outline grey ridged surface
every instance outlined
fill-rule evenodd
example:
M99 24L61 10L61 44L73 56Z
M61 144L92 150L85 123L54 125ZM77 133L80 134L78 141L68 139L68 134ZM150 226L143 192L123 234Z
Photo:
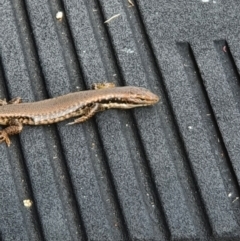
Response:
M189 240L240 240L240 204L239 200L240 170L240 51L239 13L240 4L232 0L224 3L216 0L207 2L195 1L132 0L134 7L126 0L118 1L48 0L2 1L0 3L0 98L22 97L25 102L43 99L89 88L94 82L114 82L118 85L134 85L148 88L161 97L161 101L153 107L136 109L129 111L112 110L97 114L93 119L83 124L67 126L68 121L49 126L25 127L20 135L12 138L12 145L8 149L5 144L0 144L0 240ZM55 14L63 10L63 20L57 20ZM32 205L26 208L26 200L30 200ZM110 22L103 23L116 15Z

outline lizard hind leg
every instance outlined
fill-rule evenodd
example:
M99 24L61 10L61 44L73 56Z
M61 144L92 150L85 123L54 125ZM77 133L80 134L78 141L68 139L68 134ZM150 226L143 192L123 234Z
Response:
M0 130L0 143L5 142L6 142L7 146L9 147L11 143L9 136L12 135L18 134L22 131L23 127L23 125L17 121L16 120L12 120L9 124L9 126L2 130Z
M71 122L66 125L71 125L84 122L85 121L89 119L93 116L94 116L94 114L101 110L100 105L97 103L93 104L90 108L89 106L85 111L85 112L81 117L76 119L72 122Z

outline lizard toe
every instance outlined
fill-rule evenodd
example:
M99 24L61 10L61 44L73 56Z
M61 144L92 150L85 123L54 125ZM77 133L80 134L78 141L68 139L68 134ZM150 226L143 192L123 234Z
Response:
M9 145L10 147L11 142L7 133L3 130L1 130L0 133L0 143L4 142L5 141L8 147Z

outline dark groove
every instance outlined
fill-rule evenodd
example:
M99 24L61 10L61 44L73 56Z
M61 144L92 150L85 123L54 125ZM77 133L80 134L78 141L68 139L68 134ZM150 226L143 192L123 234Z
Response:
M58 149L58 153L62 154L61 155L61 170L66 178L67 182L66 180L64 183L68 188L68 192L71 198L72 206L74 206L72 210L76 210L76 214L74 215L77 220L78 223L80 225L81 233L83 240L87 240L86 228L85 227L78 204L78 202L75 194L71 177L66 161L65 155L62 153L64 152L61 144L61 139L59 135L59 133L57 129L57 125L53 125L51 131L52 129L51 133L54 133L54 137L56 137L52 139L55 140L56 146ZM67 31L68 36L71 41L74 53L76 53L76 49L74 47L73 40L71 35L69 31L71 30ZM46 81L43 81L42 84L43 84L48 97L49 97L48 92ZM61 203L62 201L64 215L66 216L66 211L64 207L65 200L64 202L62 196L61 198ZM66 16L65 18L66 24L66 30L70 29L69 28ZM60 9L64 9L62 4L59 0ZM55 25L56 31L57 35L58 33L58 38L60 42L61 43L57 29ZM71 236L72 235L73 235L70 228L68 227ZM73 60L77 59L75 54L74 56ZM69 74L69 69L67 68L68 76ZM65 57L65 52L64 50L63 56ZM79 228L77 224L76 229L80 229ZM51 137L46 139L51 140ZM52 10L52 6L50 6L51 11ZM76 222L73 220L75 225ZM38 59L40 59L39 57L38 55ZM39 64L39 68L41 68L40 66ZM36 48L36 43L35 46ZM54 167L53 170L55 169Z
M25 18L25 26L27 26L27 33L28 39L28 43L26 44L22 37L22 35L27 35L21 33L21 26L20 24L18 31L22 34L19 34L25 57L28 68L28 73L34 63L34 67L35 73L37 69L37 75L39 79L38 83L41 87L41 91L39 91L39 86L37 87L35 86L36 81L31 81L30 83L33 90L33 94L37 96L37 99L46 99L46 97L49 98L48 92L47 89L46 81L44 81L44 77L40 62L39 60L40 60L37 50L38 49L36 44L34 34L32 37L33 30L31 26L31 22L28 13L26 4L23 0L21 3L20 2L17 4L22 4L20 9L25 12L21 14L16 14L13 16L21 15L22 18ZM37 217L38 219L39 227L41 227L41 230L42 236L44 235L43 228L38 215ZM72 182L71 184L67 186L70 186L69 190L71 191L72 196L76 201L74 194L72 186ZM34 61L28 62L28 59L32 60L31 59L30 50L34 57ZM53 129L55 134L54 136L57 137L57 135L56 126L55 126L51 128ZM42 93L44 93L44 98L43 98L42 94L40 97L39 93ZM31 183L28 176L28 184L30 184ZM15 12L19 9L17 8L18 7L14 8ZM78 221L82 219L78 215ZM78 222L80 223L81 227L83 227L82 222ZM85 237L85 228L82 233L83 233ZM61 201L64 207L64 201L63 203L61 198ZM32 46L30 47L30 49L28 45ZM66 176L68 176L66 173L65 171ZM71 231L70 234L72 234ZM17 23L17 18L16 21ZM25 169L26 171L26 166Z
M17 141L16 148L18 150L19 160L19 164L22 176L23 176L28 188L27 193L25 196L29 197L33 204L31 207L31 219L33 220L34 228L30 228L32 229L30 230L34 232L28 232L29 238L36 238L36 236L41 239L35 239L38 240L46 240L45 236L44 235L42 223L41 223L37 206L36 204L37 202L33 194L31 183L27 167L24 160L24 156L20 143L20 139L21 138L17 137ZM22 187L21 189L18 188L19 184L19 181L18 183L15 177L14 177L16 189L21 191L22 191ZM12 158L10 157L10 163L12 167L12 171L13 169ZM37 235L36 235L32 235L36 233L37 230ZM10 156L10 152L9 154L8 152L8 156ZM27 225L27 231L29 227ZM24 219L26 220L25 216ZM21 200L21 198L18 199Z
M236 101L239 110L240 108L240 75L239 73L233 57L229 47L226 41L224 40L216 40L218 41L214 41L214 45L219 57L222 62L223 70L227 77L226 69L227 67L231 67L233 69L227 72L229 73L233 72L233 76L229 76L232 77L236 77L237 80L235 82L232 78L229 82L229 85L231 88L233 95L235 101ZM233 86L234 82L238 85ZM238 89L239 93L235 93ZM219 50L220 44L222 48L220 49ZM225 59L226 63L223 62ZM223 52L226 51L225 53Z
M6 83L6 78L5 74L4 69L2 58L1 54L0 56L0 73L1 89L1 93L2 91L1 95L2 93L5 97L7 101L8 100L10 99L9 94Z
M121 225L126 233L122 234L125 238L126 236L126 240L130 240L130 238L128 230L126 226L126 221L125 223L124 217L121 211L121 207L119 201L116 189L114 183L113 179L108 162L104 161L104 165L106 169L108 182L112 191L114 197L115 207L117 207L118 218L119 216L121 224ZM103 159L106 160L107 160L106 154L104 150L103 144L98 130L98 126L96 122L96 121L95 117L92 121L94 127L94 131L97 137L99 145L100 145L100 149L103 155ZM75 44L71 33L71 29L68 22L67 18L65 19L67 27L68 25L69 33L69 39L71 40L74 51L74 53L77 53ZM77 60L78 66L81 72L82 73L83 73L81 64L80 63L78 58L76 58ZM96 3L100 13L100 15L102 18L103 20L103 16L100 8L98 3ZM84 81L82 83L84 87L85 90L87 86ZM63 8L66 13L64 3L62 8ZM88 236L85 233L86 237Z
M58 37L59 42L63 50L63 54L64 62L70 82L70 85L71 91L75 91L76 89L71 87L76 87L74 81L74 80L78 82L79 83L80 81L73 79L72 74L73 72L77 75L80 80L84 79L82 78L83 72L81 66L80 66L78 58L74 40L68 20L67 16L67 12L63 3L62 0L57 0L55 1L50 1L49 4L52 14L54 17L56 13L54 10L56 9L63 12L63 19L61 20L61 24L58 23L56 19L53 20L55 28L56 33ZM82 80L81 83L80 83L85 90L86 88ZM60 31L65 33L65 35L59 33ZM72 61L70 65L69 66L70 60ZM68 58L71 56L71 59Z
M19 195L19 190L22 192L23 196L28 196L33 202L33 204L36 204L36 201L34 197L31 183L27 167L24 161L23 162L24 156L22 150L20 146L20 139L19 136L15 137L17 140L17 146L15 150L17 150L19 155L19 166L21 166L21 177L24 177L25 182L26 180L26 185L28 189L27 192L21 184L19 189L19 183L15 175L15 173L11 159L12 159L9 152L8 151L9 162L11 166L12 172L14 175L13 180L14 178L14 182L17 192L18 197ZM36 205L31 206L31 219L35 220L34 224L35 230L34 235L36 231L37 232L37 236L41 238L41 240L45 240L44 235L42 224L40 220ZM2 78L1 85L8 99L9 99L9 94L8 89L6 86L6 79L3 68L2 67L2 60L0 55L0 74ZM23 217L26 221L25 215L23 215ZM21 200L21 198L18 199ZM1 143L4 144L6 143Z
M117 189L116 189L114 180L113 175L111 171L111 169L109 165L109 160L106 154L103 142L102 143L102 139L98 129L98 125L96 121L96 118L94 118L92 122L93 122L94 131L98 141L99 147L99 149L102 154L102 160L101 160L103 164L102 164L105 170L106 170L106 174L108 181L109 188L110 188L113 195L111 198L113 199L115 204L114 205L116 208L117 214L117 218L121 219L119 220L121 224L119 226L121 227L122 237L124 237L127 239L125 240L130 240L130 238L128 230L126 226L126 222L123 214L121 211L121 207L118 195ZM122 232L124 229L124 233Z
M127 8L130 8L126 6L127 0L122 5L123 8L127 18L127 21L133 34L132 33L133 40L135 44L136 48L137 53L138 51L139 58L141 59L141 63L143 67L144 66L145 71L148 72L145 59L144 60L144 55L142 49L141 51L142 47L138 45L138 39L136 36L135 32L139 30L140 30L139 35L143 36L142 37L143 42L145 43L146 49L146 56L147 54L149 58L153 59L151 53L150 43L147 38L147 33L146 35L145 27L143 23L139 9L137 3L132 0L132 2L134 5L131 10L132 12L133 10L133 18L135 18L139 25L140 26L136 28L132 22L133 22L129 16L129 14ZM153 61L152 65L156 72L156 70L157 68ZM148 84L151 88L151 83L149 80ZM137 13L135 14L134 15L134 10Z
M116 188L114 184L114 179L111 170L107 161L104 161L104 164L109 182L108 182L112 191L114 198L115 206L117 207L118 217L120 218L121 226L123 227L124 231L123 236L126 237L126 240L130 240L130 236L129 233L123 213L121 211L121 207L118 196ZM105 152L103 143L102 142L101 136L98 130L98 125L96 121L96 118L94 118L93 123L95 131L101 151L103 156L103 160L108 160L107 156ZM111 60L115 62L115 66L118 66L115 57L112 53L114 53L113 47L110 40L109 40L108 45L110 48L111 55L114 56ZM104 18L103 15L102 10L98 1L96 0L95 1L95 3L99 11L100 18L102 19L102 23L104 22ZM103 34L106 34L107 38L110 39L108 32L106 29L106 25L103 25L105 30ZM116 68L116 75L120 75L120 79L123 79L123 76L121 76L119 71L117 67ZM93 28L93 24L91 20L91 25ZM76 49L74 44L74 40L73 43L75 49ZM89 11L88 7L86 7L88 11ZM78 66L81 66L80 62ZM87 14L91 16L89 13ZM73 39L72 34L71 37Z
M49 97L46 90L47 89L45 84L44 77L39 59L40 59L37 50L38 49L35 40L31 23L28 13L27 7L25 1L13 1L12 3L13 7L15 22L16 22L18 26L17 31L18 31L18 35L20 38L22 49L23 49L24 59L26 62L27 68L29 75L30 81L32 76L34 73L34 78L38 78L38 81L34 81L40 83L40 87L41 89L39 91L39 87L36 89L33 81L30 82L31 88L32 86L33 93L37 100L49 98ZM24 26L25 28L19 23L18 19L21 19L19 18L24 19ZM24 42L24 37L28 39L27 44L25 40ZM18 6L19 6L21 10L18 10ZM43 93L43 95L38 93ZM34 58L34 61L31 60Z
M77 65L81 76L84 73L82 69L82 67L77 56L77 52L73 36L71 32L71 30L67 17L65 17L64 21L65 21L67 32L68 38L71 43L73 51L74 58L78 64ZM119 202L116 197L117 197L115 187L112 186L110 187L114 196L115 207L116 206L117 207L118 217L120 217L121 226L123 227L125 222L120 211L121 210ZM99 143L102 143L98 140L102 140L101 139L99 136L98 129L95 121L93 121L95 132ZM84 233L84 239L87 240L87 235L83 220L81 218L81 226L83 227ZM107 175L108 177L108 181L109 185L113 184L113 179L111 175ZM100 144L100 148L104 158L106 158L106 156L103 150L104 150L102 145ZM110 169L108 165L107 165L105 161L105 167L108 174L110 173ZM61 5L59 2L59 4L65 13L66 13L65 7L63 3L61 1ZM87 86L84 81L81 81L81 85L86 89ZM61 144L61 139L58 132L57 131L58 141L59 139ZM71 180L69 172L69 169L67 177ZM77 200L75 196L74 194L75 201L76 200ZM79 212L80 214L80 210L78 210ZM62 155L64 156L63 152ZM84 79L82 78L81 78L82 80Z
M94 19L93 18L91 11L92 9L90 11L89 6L91 4L86 3L89 2L85 0L85 6L87 10L89 18L90 24L93 30L93 34L95 38L98 50L99 50L99 53L102 60L105 59L103 54L101 50L100 42L97 33L100 31L95 27L96 25L96 23ZM99 11L99 15L102 20L101 23L102 24L104 28L102 29L105 29L103 16L102 11L99 4L98 5L98 0L93 0L93 1L96 5ZM107 75L107 77L109 77L108 75L109 71L106 69L106 65L104 64L103 63L104 70L105 68L105 72ZM106 31L103 32L106 34Z
M60 169L61 174L63 174L66 180L63 183L64 187L67 187L67 193L69 194L70 198L68 198L68 202L71 202L71 211L75 212L74 218L76 218L78 223L76 229L79 229L79 225L81 232L82 240L87 240L86 228L85 228L83 220L82 220L80 208L74 191L73 184L69 170L62 146L60 137L56 127L54 126L55 127L49 131L54 133L56 137L54 143L52 142L50 138L46 138L46 143L50 146L54 146L55 144L56 148L55 151L60 160L61 165L61 171ZM59 194L61 198L60 198L63 205L63 212L66 218L68 217L65 213L70 210L66 211L65 206L65 201L62 195L61 189L63 184L59 184L57 188ZM54 171L54 178L56 181L58 176L59 177L61 176L55 174L59 174L59 171ZM71 236L76 234L71 233L71 228L68 228ZM53 170L57 170L56 169L52 163ZM75 224L76 223L73 219L73 223ZM68 223L67 226L69 226Z
M218 123L212 107L211 104L209 96L206 89L208 87L206 86L205 85L203 80L201 77L200 70L197 64L196 59L192 50L191 46L188 43L189 51L189 55L192 60L197 76L197 77L202 88L202 93L204 94L207 105L210 112L213 125L218 137L220 145L222 149L228 165L234 184L237 189L238 193L238 196L240 196L240 189L238 185L237 177L234 171L234 169L231 163L230 159L226 146L225 146L221 131L218 125Z
M164 95L164 98L166 101L167 108L171 117L171 121L172 121L174 126L176 127L174 131L175 132L180 149L184 157L185 163L184 162L185 168L187 168L188 169L190 174L189 178L196 188L192 190L194 191L196 190L194 197L195 200L201 200L201 207L204 211L202 220L203 218L206 224L207 222L206 229L209 233L209 235L212 231L213 230L209 230L210 225L204 205L202 199L200 199L201 195L200 196L200 191L196 183L190 163L182 137L180 131L176 117L174 113L173 107L169 98L168 92L165 84L164 81L159 81L159 80L163 80L163 78L161 72L160 72L158 63L157 58L154 53L154 51L152 47L151 42L148 36L147 31L140 13L141 12L138 6L138 4L135 0L134 4L134 8L136 8L136 10L140 27L141 27L143 38L147 47L149 52L148 53L152 61L152 65L156 73L159 78L158 79L161 88ZM159 197L155 183L153 179L152 179L152 183L154 183L154 189L155 195L159 198L158 202L161 203L161 197ZM140 132L136 132L138 137L139 137L141 148L143 148L142 138L141 137L139 133ZM150 174L151 174L151 178L152 178L152 174L151 170L150 165L147 161L146 165ZM136 117L137 116L133 115L133 119L137 127L137 122ZM145 150L144 152L144 156L145 160L147 160ZM165 223L167 223L165 213L164 215ZM168 232L170 233L170 231L168 228ZM192 187L190 186L190 188L194 188ZM164 213L162 210L161 211Z
M215 115L214 117L214 121L215 121L220 142L223 147L224 154L226 157L227 162L235 185L236 185L238 192L238 196L240 196L240 184L236 175L233 167L230 160L231 160L228 153L227 149L224 143L223 136L222 136L220 128L218 126L217 121ZM222 40L223 41L214 41L215 46L215 48L217 43L223 43L223 47L225 44L226 48L226 53L228 57L229 58L225 57L225 59L229 60L228 62L230 63L232 68L233 68L233 72L237 79L238 84L240 84L240 74L239 74L232 55L228 45L226 41ZM238 103L238 107L240 103L240 100L235 98L237 97L234 94L235 99ZM240 87L239 88L240 90ZM210 103L210 100L209 101ZM213 113L213 110L212 111Z
M207 213L203 204L204 203L202 199L201 198L201 193L198 187L198 185L196 185L196 180L194 177L193 171L187 154L186 148L184 144L177 120L174 112L173 107L169 98L168 92L165 84L164 81L159 81L160 86L164 95L164 98L166 101L167 108L169 112L174 126L176 127L174 131L176 135L181 152L182 151L185 161L185 166L186 166L188 170L190 170L191 175L189 178L194 185L195 187L196 192L194 194L194 198L195 196L196 200L201 200L201 205L204 222L207 223L206 228L206 230L210 235L213 229L209 230L210 224L208 218ZM139 18L139 20L146 44L148 47L149 54L152 60L152 65L160 79L157 80L163 80L162 74L161 74L158 62L149 38L147 32L147 31L142 18L140 17ZM134 2L138 16L140 16L141 16L141 12L138 6L138 0ZM165 219L165 223L166 221L166 217L164 217ZM170 230L167 231L170 233ZM137 124L136 120L135 121Z
M236 76L239 82L240 82L240 75L238 71L237 67L235 63L235 61L229 47L228 43L224 40L218 40L216 41L215 39L214 43L216 47L216 44L222 44L223 48L222 51L224 51L225 49L228 58L229 58L231 64L233 69L234 73ZM227 48L224 48L225 47Z
M78 58L77 51L77 49L75 45L73 34L72 34L70 25L68 21L66 13L67 13L64 3L63 4L62 0L58 0L58 3L61 8L65 14L65 19L64 19L66 27L65 29L68 37L68 39L70 43L72 50L72 55L75 62L76 60L77 64L77 70L82 81L78 81L78 84L79 82L86 91L87 87L83 80L83 68L82 68ZM70 83L71 85L73 84L71 83ZM71 77L70 80L71 82Z
M148 172L150 181L151 179L151 184L153 188L152 187L152 192L155 198L155 202L157 207L159 211L162 215L163 216L162 221L166 229L166 237L170 237L170 231L167 224L166 219L165 213L163 211L161 203L159 200L157 193L157 189L155 185L155 183L152 179L152 174L150 170L149 164L146 161L147 160L146 156L145 151L140 151L143 155L143 159L145 160L145 166ZM122 85L127 82L124 81L124 76L122 73L121 68L119 68L118 62L116 58L114 47L111 40L111 35L108 30L107 25L104 25L105 30L108 40L109 38L108 44L110 51L111 52L113 57L112 60L113 61L115 62L115 65L117 69L117 73L119 76L121 81L121 85ZM99 0L95 0L99 10L102 17L102 22L104 22L104 16ZM134 116L132 110L130 116L132 116L133 124L135 124L137 123ZM138 143L136 144L142 148L138 150L144 150L142 143L142 142L139 141L139 145ZM136 132L137 134L137 138L141 138L139 136L138 130L137 132L136 129L134 134L136 137ZM128 236L129 238L129 234L128 232Z
M196 72L197 78L202 92L205 98L206 103L211 117L211 119L213 115L212 110L209 104L210 104L209 101L207 94L206 96L206 91L203 85L199 69L197 65L196 61L190 46L189 43L184 43L177 43L177 46L182 49L181 45L187 45L188 49L189 58L192 65L194 69L193 68L193 72ZM207 227L211 227L211 236L213 235L212 232L212 226L208 218L207 211L204 204L204 199L201 194L201 190L200 190L195 177L193 168L191 167L189 159L186 160L188 160L188 164L191 171L191 176L194 181L195 186L197 190L197 194L198 198L201 202L201 207L203 211L205 222L207 223ZM183 144L183 149L186 154L185 155L187 156L186 148L183 141L179 128L178 126L178 132ZM179 54L182 56L180 52ZM214 124L213 120L212 123ZM184 55L183 58L185 57Z
M151 185L154 197L156 201L156 207L157 205L159 211L164 218L162 219L164 224L167 231L166 233L168 238L169 236L170 238L170 231L167 224L166 217L161 204L161 198L158 194L157 189L150 166L149 162L147 161L147 157L145 152L144 147L141 136L139 132L136 128L132 128L135 130L133 132L135 136L135 140L139 140L141 141L137 141L137 145L141 148L137 148L142 151L141 152L143 157L145 166L147 170L148 176L149 177L151 181ZM136 8L137 15L138 17L137 19L139 23L140 27L143 32L143 39L145 42L147 46L149 53L150 57L153 61L153 67L158 76L162 76L161 75L157 66L157 62L152 50L151 45L146 33L145 27L141 18L140 12L136 3L134 3L134 8ZM126 13L126 15L129 21L128 21L132 30L134 29L134 26L130 23L132 22L129 18L125 5L123 3L123 7ZM132 111L131 114L134 126L138 126L136 118L136 114L135 116ZM146 70L145 62L142 57L141 51L139 51L139 55L142 63ZM171 102L166 97L166 92L167 94L166 87L165 89L162 85L162 89L165 94L165 99L167 100L167 104ZM184 150L185 161L186 160L188 160L187 155L184 148L183 147L180 149ZM172 116L174 117L172 108L168 108L171 115ZM121 77L121 79L124 79L120 68L119 70L119 74ZM177 127L176 123L175 118L172 118L175 125ZM184 145L179 141L178 140L179 145L182 146ZM111 44L111 48L114 53L114 48ZM177 131L177 135L179 138L179 131ZM135 43L137 43L136 39L134 37ZM207 220L206 215L204 217L206 221ZM191 170L188 164L187 167ZM194 180L193 176L191 176L193 181ZM198 198L199 195L194 195ZM106 30L109 36L108 30ZM177 139L181 140L180 138ZM132 35L135 36L135 34Z
M26 54L26 50L30 46L26 46L29 44L31 47L29 48L33 54L34 56L34 61L30 61L32 62L28 65L28 72L29 70L29 65L33 65L32 64L36 65L34 69L36 70L37 68L37 73L40 75L38 83L39 84L41 85L41 91L39 91L39 86L37 89L35 85L36 82L32 81L31 84L32 89L34 94L37 95L37 99L42 99L43 95L39 96L38 93L44 93L44 99L49 98L48 92L47 89L46 81L44 81L44 77L40 62L39 63L40 58L38 54L37 49L38 49L36 44L34 34L33 36L29 33L33 33L33 30L31 26L31 22L28 14L27 7L25 1L22 1L21 4L22 4L21 8L24 13L25 14L21 14L21 17L23 17L27 20L25 20L27 28L29 38L28 39L28 43L27 45L22 39L22 34L18 34L21 38L21 43L23 47L25 57L27 60L29 56L29 52L27 53ZM68 177L69 183L67 183L69 193L72 198L71 199L75 203L77 202L76 199L73 189L73 185L70 178L69 177L70 175L66 167L66 161L63 157L65 156L62 154L62 162L63 171L65 176ZM85 229L79 210L75 205L75 210L78 210L77 215L75 215L81 227L82 235L84 240L87 240L86 230ZM55 125L51 127L53 131L54 135L56 142L60 143L59 140L59 136ZM41 227L41 231L42 235L44 234L42 224ZM39 216L37 216L38 217L38 221L41 225L41 223L39 220ZM58 153L62 153L62 149L61 147L60 149L61 151ZM30 181L28 176L28 182L30 185ZM64 208L64 202L62 202L62 197L61 200ZM49 140L53 138L48 138ZM57 145L58 147L61 145ZM69 231L71 230L69 227ZM70 234L72 235L71 231ZM64 209L63 210L65 213Z
M204 96L205 102L207 106L208 109L207 109L210 114L211 121L213 125L214 131L216 132L217 138L218 138L220 147L224 154L226 162L228 166L235 189L237 192L237 196L239 196L240 194L240 190L238 185L237 178L234 171L233 167L231 164L230 158L228 154L228 152L224 143L223 138L216 119L214 112L212 108L211 104L206 88L207 88L204 83L202 78L201 77L200 70L197 64L196 59L193 52L191 47L189 43L186 43L188 48L189 59L194 67L194 72L195 70L197 78L201 89L201 91Z
M158 212L157 213L159 218L160 216L165 229L160 230L163 231L163 235L165 234L168 239L170 240L171 234L171 232L168 226L167 220L162 203L161 198L159 195L154 178L153 179L154 176L147 157L143 143L142 137L140 134L137 120L136 116L132 111L130 115L131 117L133 126L132 127L133 135L141 157L142 157L143 163L146 169L145 173L147 174L147 178L150 180L149 186L152 191L153 197L155 201L156 202L154 202L157 208Z
M118 217L120 217L121 226L124 227L125 223L124 219L120 210L121 210L120 206L119 201L117 198L117 193L113 183L114 183L113 180L110 170L110 169L106 161L104 162L107 174L109 174L110 175L107 175L108 182L112 191L114 198L115 205L117 208ZM83 75L84 71L83 73L82 67L77 56L77 51L72 33L71 34L71 29L67 18L65 18L67 29L69 30L68 33L68 37L72 44L73 51L74 55L75 60L76 58L77 65L80 71L81 75ZM104 149L101 143L101 139L99 136L98 128L96 123L95 118L92 121L94 127L94 131L97 137L98 141L98 142L100 145L100 149L103 154L104 160L106 160L106 156L104 150ZM84 239L87 240L87 235L83 220L81 218L81 226L83 227L84 231ZM87 86L85 82L83 81L81 81L81 85L85 88L83 89L87 89ZM125 234L122 235L126 235L127 232L127 240L129 240L129 236L127 230L127 228L125 228ZM61 4L62 8L66 14L66 12L65 7L63 3ZM61 139L58 132L57 131L58 139L58 141L59 139L61 144ZM68 176L70 177L70 173ZM82 80L84 79L82 78L81 78Z
M110 52L112 57L111 61L113 62L116 69L116 75L120 76L119 77L119 81L121 86L124 85L125 81L124 82L124 77L119 68L119 66L118 62L116 58L114 47L111 40L112 40L111 35L108 30L108 28L106 24L103 24L103 25L104 32L107 38L108 39L109 39L108 43L109 51ZM99 10L99 14L102 20L102 23L104 23L105 20L103 11L100 2L99 4L99 0L94 0L96 5Z
M162 221L167 231L166 232L166 236L169 237L170 237L170 231L167 224L165 215L162 208L158 198L155 197L158 197L156 189L155 183L152 179L152 174L150 170L149 164L145 161L145 165L147 169L149 175L148 175L151 181L152 189L153 194L155 199L157 208L164 218L162 218ZM127 83L124 80L124 76L122 73L121 68L119 68L118 62L116 58L114 47L111 40L111 34L110 34L106 25L104 25L106 34L108 38L111 41L108 41L108 45L113 57L112 60L113 61L115 62L115 65L117 69L117 73L122 81L121 80L121 85L123 85L123 83ZM99 10L102 17L102 21L104 22L104 15L100 4L98 0L95 0ZM140 146L140 149L138 150L144 150L143 147L142 142L139 142L140 144L137 143L138 146ZM144 151L139 151L144 154L143 157L144 160L147 160L146 156ZM129 114L132 116L133 124L136 124L135 117L134 119L132 114ZM137 136L136 141L139 136L138 130L134 132L135 137L137 132ZM129 233L128 236L129 238Z
M101 150L104 163L104 167L106 171L106 175L108 180L108 183L112 192L113 196L112 198L113 198L118 215L122 231L123 231L124 229L124 233L122 232L122 236L126 238L126 240L130 240L130 237L124 216L121 210L121 207L116 187L115 187L113 175L110 168L109 163L104 147L101 136L99 132L98 123L97 125L96 117L94 117L92 121L93 123L94 129L94 133L95 131L98 141L99 145L99 149ZM103 17L102 11L98 2L98 1L95 0L95 3L99 11L99 14L102 20L102 24L104 22ZM94 25L91 18L91 25L94 29ZM89 11L88 7L86 5L86 7L89 13ZM100 54L102 57L102 53L100 50ZM95 39L96 35L94 30ZM105 30L105 34L107 35L107 33ZM107 69L105 73L108 73ZM89 17L91 15L88 13ZM100 47L98 43L98 48ZM117 66L116 63L115 66Z
M108 44L110 51L112 54L112 61L113 61L115 65L117 70L116 73L119 77L119 81L121 82L121 85L123 85L127 82L124 81L124 74L123 76L120 66L119 68L118 62L116 58L114 47L111 40L111 35L108 30L107 25L104 25L105 32L107 36L108 40L109 38ZM166 236L169 237L170 237L170 231L166 222L166 218L164 212L163 212L158 198L155 197L159 196L155 194L157 194L155 184L152 180L152 176L149 168L149 165L146 164L145 167L146 165L149 174L150 174L149 178L151 179L152 188L153 194L155 198L157 207L160 212L164 217L162 220L163 223L166 228ZM100 4L98 0L95 0L96 4L98 7L100 14L102 18L102 22L104 22L104 16L103 11ZM145 151L143 156L144 160L146 160ZM115 188L114 189L114 190L117 196L117 192ZM125 225L125 230L128 231L127 227ZM142 145L138 145L141 147L140 151L143 147ZM108 169L110 173L110 168L108 165ZM124 217L122 213L121 213L123 220L124 218ZM128 237L130 237L129 234L129 232L127 232ZM124 224L126 225L125 221ZM111 178L112 180L114 179L112 178ZM131 239L126 239L129 240Z

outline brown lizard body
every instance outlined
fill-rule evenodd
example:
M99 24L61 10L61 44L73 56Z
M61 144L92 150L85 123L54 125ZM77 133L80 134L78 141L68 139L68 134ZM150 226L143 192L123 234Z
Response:
M0 112L0 125L7 125L9 126L0 131L0 142L6 142L9 147L10 143L9 135L17 134L21 132L24 125L40 125L56 123L73 117L79 117L69 124L81 123L92 117L96 113L108 109L114 108L127 109L144 106L152 105L159 101L159 97L154 94L145 88L129 86L123 87L115 87L109 83L103 84L96 84L94 90L81 91L60 96L55 98L34 102L26 103L20 103L20 98L17 98L7 103L6 101L1 101Z

